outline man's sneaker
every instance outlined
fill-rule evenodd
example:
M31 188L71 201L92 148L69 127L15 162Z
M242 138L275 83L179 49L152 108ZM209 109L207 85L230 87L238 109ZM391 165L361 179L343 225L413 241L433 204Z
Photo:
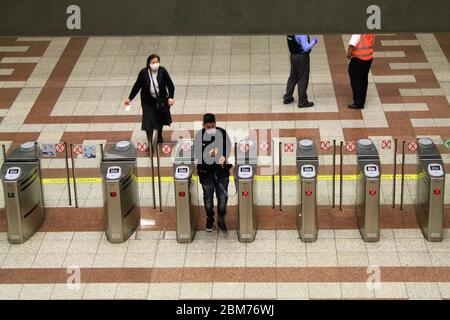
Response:
M292 103L294 100L294 98L292 97L288 97L290 98L283 98L283 103L286 104Z
M350 104L349 103L348 108L355 109L364 109L364 106L358 106L355 104Z
M306 102L306 103L302 105L298 105L298 108L304 108L313 107L314 105L314 103L312 102Z
M205 230L208 232L212 232L214 229L214 220L212 219L207 218L207 220Z
M219 230L225 233L229 232L228 231L227 227L225 223L224 219L219 219L217 225L218 223L218 226Z

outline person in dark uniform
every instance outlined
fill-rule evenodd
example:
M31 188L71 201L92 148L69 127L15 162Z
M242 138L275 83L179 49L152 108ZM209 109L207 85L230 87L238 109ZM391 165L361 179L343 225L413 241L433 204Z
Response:
M125 106L129 106L131 102L140 90L141 105L143 112L141 129L146 131L148 142L155 147L157 143L163 143L162 130L164 125L169 125L173 122L170 111L170 107L175 103L174 97L175 87L168 72L164 67L160 66L160 56L153 54L148 57L146 67L141 70L127 100L125 102ZM156 108L156 96L167 99L169 109L161 111Z
M203 118L203 128L196 133L194 141L194 150L197 167L197 171L203 190L203 199L207 217L206 226L206 231L211 232L214 228L214 192L216 193L218 208L218 220L217 224L219 229L224 232L228 232L224 218L226 214L226 209L228 198L228 189L231 164L226 164L231 151L231 141L225 129L216 126L216 120L214 114L206 113Z
M296 84L298 87L298 95L299 99L298 104L298 108L310 107L314 106L314 102L308 102L307 91L309 83L310 63L310 57L309 55L311 50L318 41L315 36L311 42L308 35L287 35L287 41L290 53L290 60L291 66L290 75L287 83L286 92L283 97L283 103L288 104L294 101L293 94Z

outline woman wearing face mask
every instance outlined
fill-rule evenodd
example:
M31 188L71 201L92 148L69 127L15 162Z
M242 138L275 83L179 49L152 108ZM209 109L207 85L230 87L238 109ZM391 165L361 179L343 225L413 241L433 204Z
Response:
M140 90L141 104L143 112L141 129L146 131L148 141L154 146L158 143L162 143L162 129L164 125L169 125L173 122L170 111L170 107L175 103L174 96L175 88L168 72L164 67L160 66L160 57L155 54L148 56L146 68L141 70L128 98L125 102L125 106L129 106L131 101L137 94ZM161 108L162 104L166 107Z

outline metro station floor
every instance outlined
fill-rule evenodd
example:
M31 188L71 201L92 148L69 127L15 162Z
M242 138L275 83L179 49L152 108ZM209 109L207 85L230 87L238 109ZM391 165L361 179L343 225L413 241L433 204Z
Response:
M109 244L102 232L55 232L39 233L24 245L8 245L3 232L0 241L1 282L0 287L0 298L17 299L114 299L205 299L214 298L323 299L346 298L450 299L450 230L446 229L446 240L441 243L427 243L417 229L383 229L380 243L364 243L356 230L342 230L320 230L318 242L306 244L297 239L298 235L294 230L279 231L269 230L259 230L255 242L247 244L238 242L234 231L227 236L216 233L198 232L195 241L189 244L177 244L174 232L142 231L123 244ZM67 286L66 280L76 267L80 267L81 283L79 288ZM369 288L366 282L375 268L379 268L380 284Z
M415 154L407 145L422 136L431 137L442 153L446 171L444 241L439 243L425 242L413 215L414 179L406 180L403 197L404 210L400 210L400 179L393 199L392 180L382 182L381 237L379 243L366 243L361 240L353 218L354 180L344 181L342 199L343 211L339 210L340 194L336 193L335 208L331 207L331 181L322 181L319 190L319 238L316 243L302 244L295 229L294 196L296 182L284 181L283 195L276 194L275 203L283 202L283 211L271 208L270 180L261 182L260 203L264 206L255 243L239 244L234 229L227 236L199 231L192 244L178 244L175 239L173 182L162 179L162 212L152 209L153 201L149 182L140 183L142 215L150 223L124 244L108 244L103 232L104 221L97 159L75 158L77 178L89 178L78 186L78 208L70 207L65 182L65 160L62 154L42 160L43 175L49 182L43 186L48 215L41 231L23 245L10 245L7 240L4 213L0 213L0 299L63 299L254 298L285 299L385 298L406 299L450 299L450 150L442 145L450 136L450 33L433 34L390 34L377 36L375 59L370 77L367 107L364 111L347 109L351 97L345 53L349 35L323 35L312 52L309 97L316 104L314 108L298 109L295 103L283 106L282 97L289 72L288 50L284 36L155 37L0 38L0 145L30 141L91 145L129 139L136 143L145 141L145 135L140 129L140 104L137 98L128 112L122 105L148 55L156 51L174 80L176 104L172 110L174 123L163 132L166 143L177 129L195 130L194 121L200 121L204 112L215 112L219 126L226 127L235 142L249 129L279 130L278 142L291 143L301 137L322 141L352 142L368 136L378 145L383 165L383 175L401 171L401 142L405 141L405 173L414 174ZM319 172L332 175L332 150L321 151ZM295 175L295 153L284 150L283 173L288 176ZM352 174L355 167L355 154L344 150L344 174ZM147 155L140 153L138 163L141 174L148 177L150 162ZM230 202L229 228L235 229L237 201L234 197ZM161 172L163 177L170 177L171 160L162 155ZM383 141L399 141L395 165L392 148L382 149ZM81 285L77 290L67 285L79 268ZM369 288L366 283L379 278L382 284Z

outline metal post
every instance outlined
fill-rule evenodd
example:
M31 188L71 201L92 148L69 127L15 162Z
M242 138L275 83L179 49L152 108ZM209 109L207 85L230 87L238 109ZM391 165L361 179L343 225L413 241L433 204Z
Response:
M70 153L71 157L72 173L74 188L74 189L75 207L78 208L77 190L76 180L75 171L73 155L73 144L70 144Z
M394 159L393 164L394 162L393 173L393 193L392 208L395 208L396 192L396 177L397 169L396 164L397 146L397 139L394 139Z
M340 183L339 208L340 211L342 211L342 207L343 191L343 141L341 141L340 144Z
M159 144L157 144L156 152L157 160L158 178L158 182L159 200L159 209L161 213L162 211L162 202L161 185L160 167L159 150Z
M401 173L401 193L400 206L400 210L403 210L404 191L404 172L405 154L405 141L402 141L402 154Z
M150 156L151 165L151 169L152 177L151 175L152 182L151 180L152 186L153 205L153 209L156 209L156 202L155 189L154 176L155 178L154 171L154 163L153 159L154 155L153 144L149 142Z
M336 176L336 166L335 168L336 162L336 141L334 138L333 143L333 154L332 165L333 169L332 178L332 208L335 208L335 194Z
M34 142L34 148L35 158L38 159L39 173L39 177L41 181L40 187L42 196L42 205L45 209L44 193L42 175L42 171L40 157L42 155L38 155L38 142Z
M2 151L3 157L3 161L6 161L6 149L4 144L2 144Z
M65 161L66 169L67 181L67 185L69 201L69 206L72 206L71 186L70 183L70 176L68 160L67 142L64 142L65 152Z
M275 171L274 154L274 140L272 140L271 148L272 158L272 209L275 209Z
M279 142L279 210L282 211L282 150L282 142Z

